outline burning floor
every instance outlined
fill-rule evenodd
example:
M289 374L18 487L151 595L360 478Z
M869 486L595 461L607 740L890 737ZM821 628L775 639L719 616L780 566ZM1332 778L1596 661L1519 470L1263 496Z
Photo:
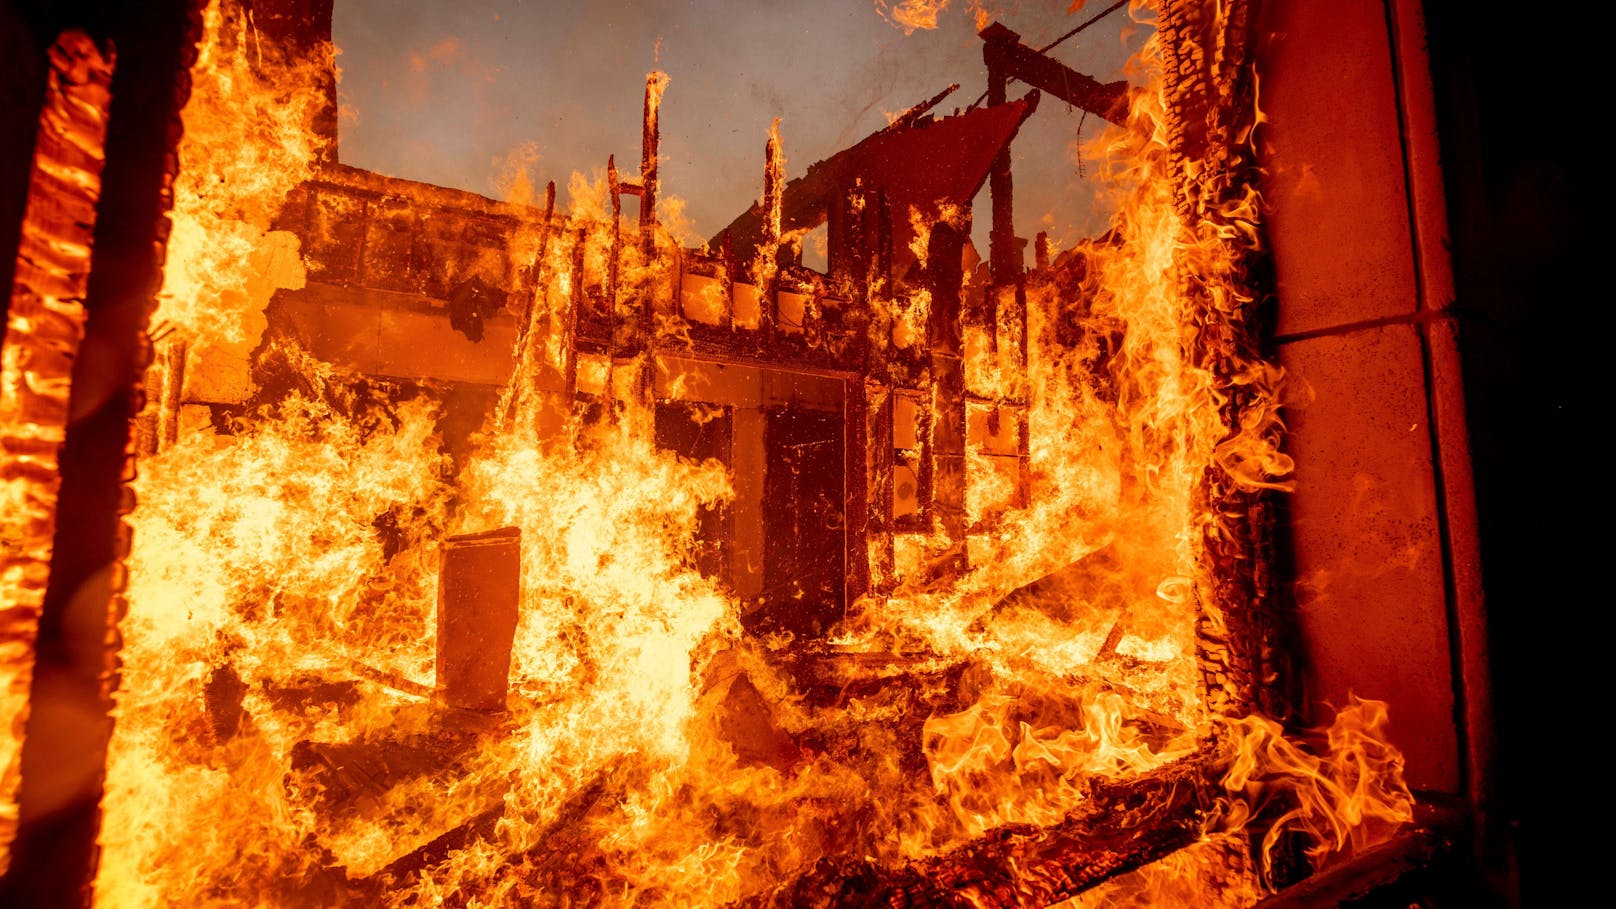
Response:
M51 767L46 669L10 649L6 791L11 893L67 892L29 876L30 860L75 837L95 845L85 888L97 905L1246 906L1360 855L1431 848L1381 701L1351 699L1310 733L1299 710L1277 504L1294 485L1279 412L1285 372L1265 355L1263 308L1274 292L1256 186L1254 6L1162 3L1130 83L1099 84L994 24L981 31L989 84L982 103L939 115L951 88L791 180L785 133L767 130L759 202L706 242L673 234L658 165L663 99L676 117L678 86L658 71L645 79L641 165L572 179L570 208L506 203L337 164L329 27L299 19L296 4L215 0L189 18L198 45L173 162L172 219L155 312L141 314L144 396L131 397L126 497L102 510L126 523L115 581L116 672L62 700L111 719L103 768ZM70 32L55 47L23 241L63 231L16 274L0 396L8 502L5 607L28 643L56 608L45 588L73 500L73 468L52 461L69 423L67 366L94 353L75 241L49 205L99 193L111 56ZM1045 92L1110 122L1081 152L1115 212L1109 232L1062 251L1039 236L1029 269L1013 230L1009 147ZM89 828L29 828L29 805L53 788L89 804ZM985 261L971 242L972 199L991 188L992 241ZM823 227L827 267L803 265L804 238Z

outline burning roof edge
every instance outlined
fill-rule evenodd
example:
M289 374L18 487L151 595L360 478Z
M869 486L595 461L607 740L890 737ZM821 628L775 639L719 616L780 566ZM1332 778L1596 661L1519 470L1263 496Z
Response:
M907 206L968 203L984 185L994 159L1013 140L1023 122L1036 110L1040 93L1033 91L1026 98L991 107L978 108L940 119L928 116L888 126L828 158L815 163L785 187L782 204L782 231L812 229L826 220L831 199L861 181L864 190L884 193L896 212ZM727 232L738 260L750 260L762 239L764 230L762 202L756 202L708 242L717 248Z

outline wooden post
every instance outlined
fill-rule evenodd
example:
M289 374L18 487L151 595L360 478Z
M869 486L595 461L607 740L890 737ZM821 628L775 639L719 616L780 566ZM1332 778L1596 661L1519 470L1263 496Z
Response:
M931 440L928 453L932 466L932 523L942 529L950 541L945 551L932 554L931 568L939 574L965 570L968 564L966 546L966 412L963 361L963 331L960 293L962 281L961 256L966 233L941 220L932 226L925 265L926 282L932 296L928 328L933 404Z
M1010 146L1008 141L995 158L990 171L989 182L991 200L990 259L992 283L1001 286L1013 283L1020 276L1021 264L1016 254L1013 217L1013 190ZM996 23L982 33L984 62L988 70L988 103L994 107L1007 102L1008 73L1007 56L1019 38L1016 33Z

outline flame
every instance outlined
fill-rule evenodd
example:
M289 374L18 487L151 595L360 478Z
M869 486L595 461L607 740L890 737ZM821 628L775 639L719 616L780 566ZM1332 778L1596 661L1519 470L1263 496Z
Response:
M876 0L875 4L878 12L896 27L903 29L906 35L912 35L917 29L934 30L938 27L939 14L949 6L950 0L903 0L894 6L889 5L885 0Z
M254 270L246 264L264 244L273 242L270 226L288 192L313 176L314 161L325 143L311 127L322 98L313 83L329 65L329 50L313 59L280 66L245 52L250 24L245 18L227 23L221 4L213 2L204 10L204 36L193 71L192 99L184 112L185 132L179 151L181 165L174 187L173 229L168 241L163 285L154 322L168 322L201 342L256 345L264 322L249 306Z
M1285 735L1279 724L1258 715L1234 720L1228 733L1234 757L1222 785L1229 795L1223 825L1235 830L1272 800L1284 803L1283 812L1270 822L1261 842L1262 869L1271 874L1277 849L1287 836L1301 837L1309 864L1318 869L1331 854L1358 851L1379 841L1413 819L1414 800L1403 778L1403 756L1386 742L1387 704L1353 697L1325 732L1327 748L1322 754L1311 754Z
M896 567L823 643L742 632L748 605L696 567L702 516L735 501L743 477L657 448L651 375L671 367L626 333L591 353L574 343L580 300L648 307L661 351L689 342L667 228L646 244L624 240L604 175L572 175L570 214L510 238L510 255L534 268L530 320L497 413L456 459L445 454L435 396L368 381L277 343L257 353L255 410L214 409L140 465L123 686L109 764L97 899L102 905L362 903L380 905L719 905L784 898L785 886L858 861L884 872L946 861L1005 832L1055 828L1092 806L1097 791L1200 760L1223 797L1196 845L1085 894L1080 905L1205 905L1209 889L1247 905L1271 885L1277 844L1305 834L1315 864L1383 837L1411 816L1411 802L1376 702L1349 704L1316 754L1297 746L1273 721L1229 711L1206 695L1196 621L1214 609L1205 486L1210 471L1242 489L1285 489L1290 463L1277 449L1279 371L1221 348L1227 383L1194 353L1226 311L1244 304L1233 258L1256 241L1254 196L1210 217L1179 205L1191 177L1175 167L1159 48L1153 39L1138 60L1131 118L1084 147L1118 214L1108 238L1080 244L1082 275L980 290L988 319L965 338L967 539L928 513L890 538ZM204 258L208 243L182 243L165 287L164 315L198 344L259 346L262 299L302 275L252 276L250 249L290 250L268 230L285 193L311 174L317 149L296 68L266 84L227 51L230 37L214 7L187 122L177 226L236 255ZM521 588L505 713L468 717L433 704L441 539L503 528L519 529ZM929 287L901 276L873 290L870 342L882 356L917 356L935 301ZM767 287L778 266L785 162L776 119L768 138L764 244L751 276ZM938 221L964 228L964 211L908 212L907 252L926 264ZM225 117L285 100L274 129L226 141ZM223 198L207 194L248 162L270 171ZM937 556L964 545L972 569L948 574ZM662 394L678 401L700 383L675 373ZM654 118L667 80L650 74L646 110ZM925 19L947 4L903 4L891 12ZM836 697L804 693L801 677L812 670ZM1227 421L1231 382L1252 404Z
M903 29L906 35L911 35L917 30L934 30L938 28L940 15L949 5L952 0L904 0L892 6L885 0L875 0L875 7L878 13L896 27ZM984 0L968 0L967 6L973 17L976 30L980 31L993 21L997 14L996 6ZM1074 4L1068 13L1075 11L1082 4Z

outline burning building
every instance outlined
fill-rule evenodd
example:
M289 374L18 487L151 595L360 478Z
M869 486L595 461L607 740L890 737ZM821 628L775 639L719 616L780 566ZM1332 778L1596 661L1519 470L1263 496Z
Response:
M1475 515L1430 71L1419 3L1354 3L1330 20L1278 3L1142 5L1131 13L1154 28L1132 81L1103 84L985 21L983 99L947 114L954 85L792 179L778 128L759 149L760 200L703 244L681 243L662 222L659 138L667 76L644 79L641 161L573 184L571 206L508 203L340 164L328 0L172 0L141 11L7 6L8 86L3 248L14 247L0 393L4 513L2 888L15 905L1323 905L1474 898L1496 882L1490 691ZM1015 237L1011 144L1048 95L1111 124L1085 151L1118 212L1109 232L1065 251ZM824 228L825 268L804 265L804 237ZM969 239L980 217L992 221L985 260Z

